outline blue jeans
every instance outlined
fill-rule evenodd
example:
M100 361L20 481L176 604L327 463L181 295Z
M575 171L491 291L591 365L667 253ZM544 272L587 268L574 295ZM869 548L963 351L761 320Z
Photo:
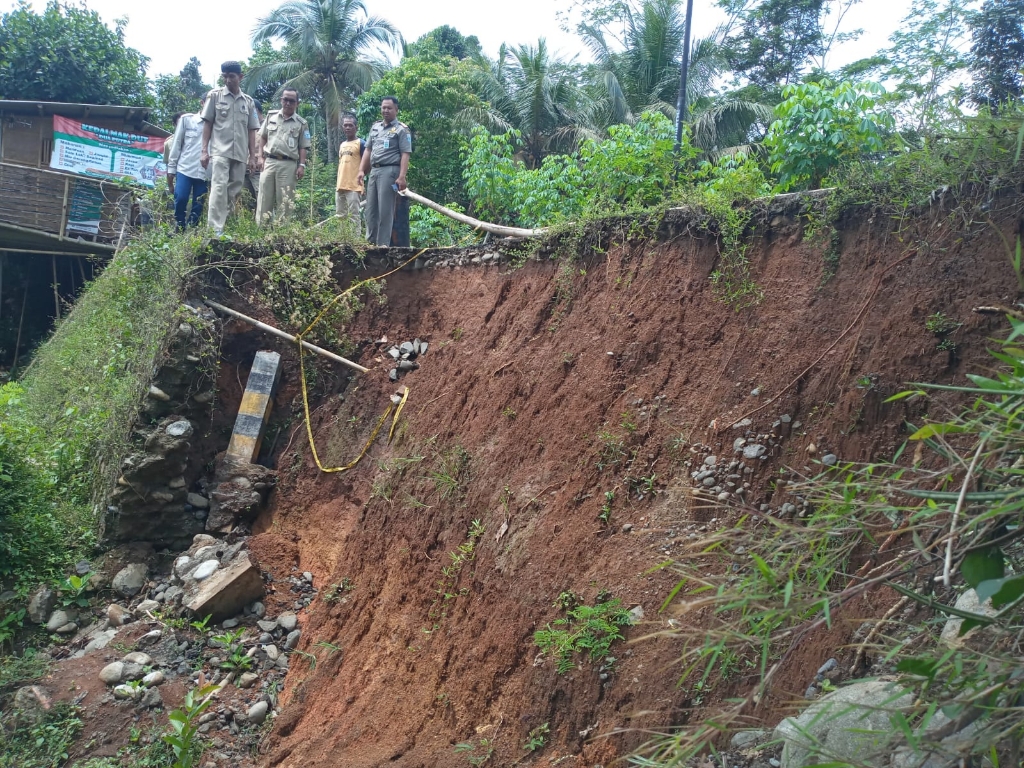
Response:
M208 189L207 180L194 179L178 173L175 178L175 216L179 229L184 229L186 225L186 212L190 196L193 198L188 218L188 226L196 227L200 219Z

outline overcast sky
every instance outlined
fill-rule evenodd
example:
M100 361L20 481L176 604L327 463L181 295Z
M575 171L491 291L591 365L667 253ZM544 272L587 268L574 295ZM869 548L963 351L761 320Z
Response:
M171 0L167 2L128 3L123 0L88 0L87 5L111 25L116 18L127 16L126 43L151 58L149 75L176 74L193 54L201 61L203 78L212 85L224 59L245 59L251 54L250 35L256 20L280 4L282 0L250 0L244 4L203 0ZM551 49L564 55L583 54L583 49L577 38L560 30L556 13L569 8L571 0L520 0L504 3L475 0L391 0L385 4L366 0L370 12L383 16L396 25L409 43L437 26L449 24L465 35L477 35L487 55L494 57L503 42L510 44L535 43L538 37L546 37ZM866 32L860 40L845 44L829 58L830 68L870 55L886 45L889 36L906 14L911 0L861 0L844 19L843 29L863 28ZM701 37L712 31L724 18L712 0L694 0L694 37ZM15 0L0 0L0 11L14 8ZM45 7L45 0L31 0L37 13Z

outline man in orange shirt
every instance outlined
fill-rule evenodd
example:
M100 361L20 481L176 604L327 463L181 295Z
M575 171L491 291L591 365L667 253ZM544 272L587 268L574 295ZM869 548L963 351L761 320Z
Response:
M336 192L336 215L353 228L356 233L360 233L360 195L363 191L363 185L356 179L359 173L362 154L366 143L357 137L356 118L352 115L345 115L341 124L346 140L340 144Z

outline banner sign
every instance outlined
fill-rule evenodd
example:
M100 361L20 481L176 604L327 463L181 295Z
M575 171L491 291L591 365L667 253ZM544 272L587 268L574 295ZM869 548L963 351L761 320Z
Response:
M165 139L95 126L55 115L53 119L54 133L54 143L50 166L52 169L117 181L126 177L152 188L157 180L166 176L166 167L163 161L163 147Z

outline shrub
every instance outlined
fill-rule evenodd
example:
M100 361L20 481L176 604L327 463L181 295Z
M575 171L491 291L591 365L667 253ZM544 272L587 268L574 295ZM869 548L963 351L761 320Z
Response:
M879 98L885 90L875 83L857 83L843 82L836 85L827 80L788 86L783 91L784 101L776 107L778 118L770 127L764 143L769 152L770 169L779 175L777 190L782 192L795 188L818 188L825 177L842 162L867 153L878 153L886 147L882 136L894 126L893 117L879 106Z

